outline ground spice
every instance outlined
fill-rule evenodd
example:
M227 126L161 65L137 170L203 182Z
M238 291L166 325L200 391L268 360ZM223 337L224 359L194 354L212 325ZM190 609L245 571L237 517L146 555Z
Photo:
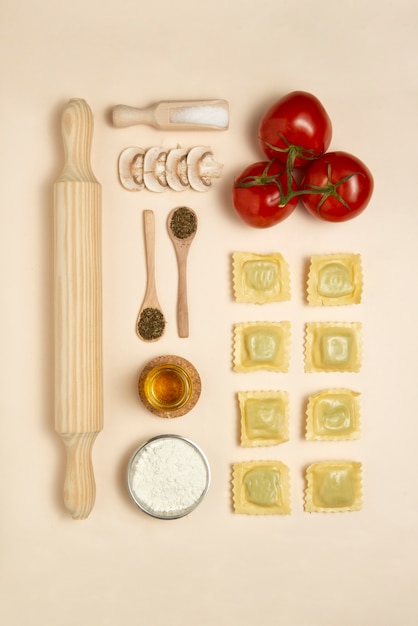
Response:
M187 207L178 207L173 214L170 221L170 228L176 238L185 239L191 236L197 230L197 219L195 213Z
M148 307L141 312L139 321L138 322L138 332L141 337L146 340L154 340L160 338L164 331L165 325L165 319L161 311L154 308Z

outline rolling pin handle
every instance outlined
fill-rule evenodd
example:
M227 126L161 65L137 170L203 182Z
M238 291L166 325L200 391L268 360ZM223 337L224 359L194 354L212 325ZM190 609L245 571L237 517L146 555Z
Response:
M70 513L73 519L78 520L86 519L92 510L95 502L96 489L92 463L92 446L99 432L88 432L84 433L79 433L62 435L67 454L66 471L64 483L64 502L66 510Z
M69 100L63 112L61 120L61 127L65 156L65 163L63 171L57 182L67 181L90 182L97 182L92 170L90 160L90 155L92 142L93 126L93 117L91 109L85 100L73 98Z

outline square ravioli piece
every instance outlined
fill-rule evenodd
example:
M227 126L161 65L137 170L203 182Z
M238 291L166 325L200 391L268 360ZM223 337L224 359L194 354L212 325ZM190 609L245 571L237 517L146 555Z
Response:
M236 302L246 302L260 304L290 300L290 278L288 265L281 254L277 253L268 255L240 252L235 252L232 257L233 261L233 289Z
M310 512L347 512L360 510L362 506L362 464L354 461L324 461L314 463L307 468L306 476L305 511Z
M309 397L307 409L306 439L310 441L318 440L327 441L350 440L358 439L360 435L360 395L358 392L343 388L339 389L328 389L320 392Z
M248 372L258 370L270 370L285 373L289 370L290 354L290 337L291 329L290 322L253 322L236 324L234 328L234 340L233 369L238 372Z
M241 446L246 447L271 446L283 443L289 441L289 396L287 392L283 391L254 391L250 392L238 392L238 396L241 418Z
M347 323L343 322L329 323L314 322L306 324L305 349L305 372L357 372L361 369L362 346L362 326L360 322Z
M326 305L344 305L357 304L361 302L363 283L363 278L361 260L360 254L330 254L332 255L312 256L308 278L307 295L308 303L311 305L321 306Z
M291 513L289 468L279 461L253 461L233 464L233 504L235 513L258 515L268 515L277 514L288 515Z

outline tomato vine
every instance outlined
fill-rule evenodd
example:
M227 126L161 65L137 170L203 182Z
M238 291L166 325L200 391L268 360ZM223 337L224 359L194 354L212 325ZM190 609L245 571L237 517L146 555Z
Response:
M372 175L364 163L354 156L342 151L328 151L332 136L332 124L327 112L316 97L306 92L297 91L286 95L268 109L261 119L258 131L259 144L267 160L249 165L233 182L233 203L236 211L244 221L254 226L262 228L274 225L289 215L300 201L304 208L315 217L328 221L339 222L353 218L363 211L371 198L374 184Z
M244 188L274 184L278 187L280 194L280 198L279 207L285 206L291 199L300 196L314 194L321 194L322 196L317 206L318 212L325 201L330 197L337 199L347 210L351 210L351 208L342 196L337 191L338 187L346 182L356 175L362 176L362 172L351 172L336 182L331 182L332 168L331 163L327 163L328 177L327 184L324 186L310 184L304 189L293 190L291 186L293 170L292 164L295 158L301 154L298 146L290 146L288 152L288 156L286 168L282 173L270 175L268 173L270 166L274 163L274 159L269 161L261 175L247 176L239 180L236 184L237 187ZM287 181L287 193L284 192L280 179L284 175L286 175Z

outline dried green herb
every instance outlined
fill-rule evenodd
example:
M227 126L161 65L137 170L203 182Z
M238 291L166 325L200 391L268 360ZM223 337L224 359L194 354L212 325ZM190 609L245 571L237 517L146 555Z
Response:
M173 214L170 221L170 228L175 237L181 239L185 239L191 236L197 230L197 218L195 213L187 207L178 207Z
M161 311L154 308L148 307L141 312L138 324L138 334L145 340L151 341L160 338L164 331L165 325L165 319Z

